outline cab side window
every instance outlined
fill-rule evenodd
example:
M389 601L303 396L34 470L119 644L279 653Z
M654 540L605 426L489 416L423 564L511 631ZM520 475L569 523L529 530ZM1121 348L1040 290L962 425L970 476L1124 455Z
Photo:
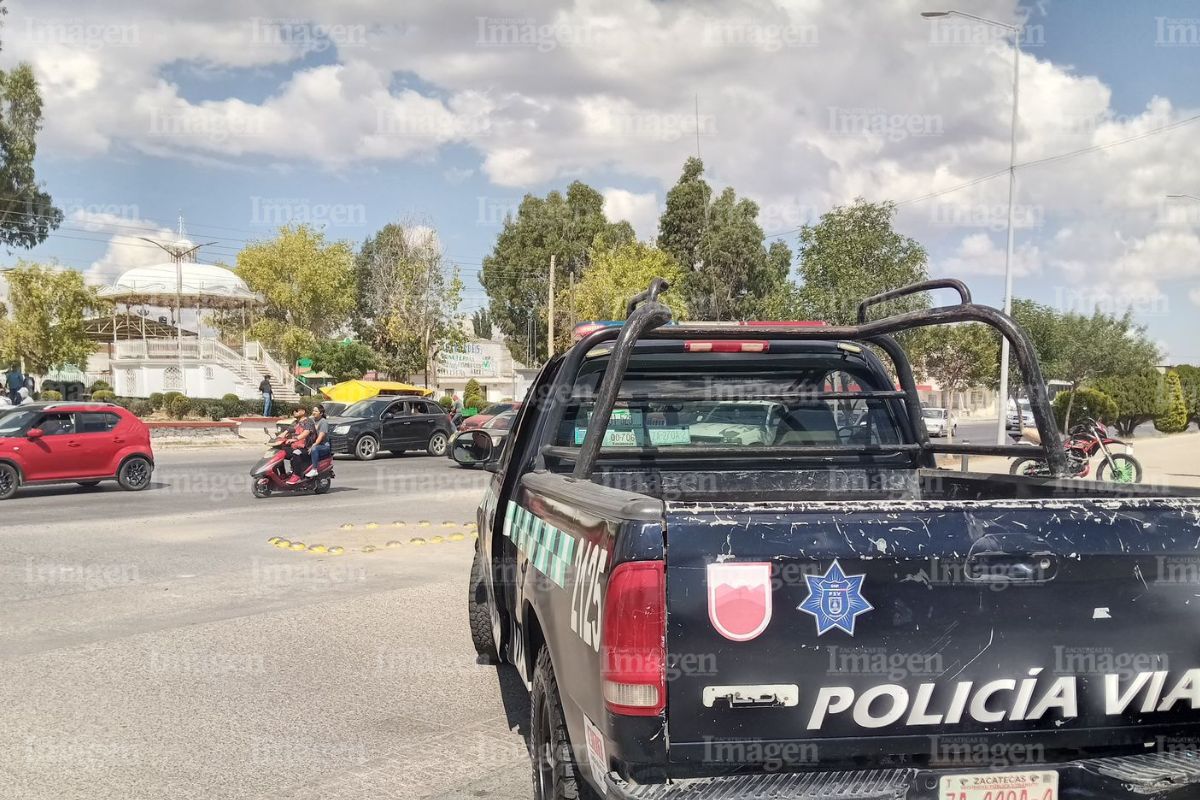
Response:
M106 433L114 429L119 423L119 418L116 414L108 413L82 413L78 415L78 430L80 434L95 433Z
M404 401L397 401L388 406L383 415L384 419L389 418L402 416L409 413L408 407L408 403Z
M49 413L42 416L33 426L42 430L44 436L69 435L76 433L73 418L70 413Z

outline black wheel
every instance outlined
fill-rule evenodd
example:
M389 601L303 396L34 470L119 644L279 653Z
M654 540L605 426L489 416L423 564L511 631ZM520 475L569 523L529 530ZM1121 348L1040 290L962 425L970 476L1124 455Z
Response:
M359 438L355 446L354 454L357 459L363 461L369 461L375 459L379 452L380 441L373 435L367 434Z
M539 653L532 683L530 741L535 800L598 800L597 795L585 781L574 758L564 717L548 648L543 647Z
M149 460L140 456L135 456L125 461L121 466L117 477L117 481L121 488L127 491L139 491L145 489L150 483L153 467Z
M271 493L271 488L270 481L266 478L257 478L252 485L252 493L254 497L261 499L268 497Z
M478 655L487 663L497 663L498 659L492 631L492 623L487 598L482 550L477 546L471 569L468 602L469 622L472 642Z
M1107 460L1102 460L1097 471L1097 480L1103 481L1107 480L1116 483L1140 483L1143 476L1143 468L1135 458L1126 454L1115 454L1111 456L1113 463L1113 467L1111 471Z
M326 478L319 478L314 485L314 494L323 494L328 492L331 486L331 482L329 478L325 477Z
M1035 476L1041 476L1047 474L1047 469L1045 463L1038 459L1026 457L1022 457L1015 460L1010 467L1010 475Z
M100 484L101 480L88 480L86 481L77 481L77 484L84 487L94 487Z
M12 497L16 492L20 482L19 478L19 474L13 466L6 464L0 464L0 500L6 500Z
M430 456L445 456L448 444L448 437L444 432L438 431L431 435L427 447L427 451Z

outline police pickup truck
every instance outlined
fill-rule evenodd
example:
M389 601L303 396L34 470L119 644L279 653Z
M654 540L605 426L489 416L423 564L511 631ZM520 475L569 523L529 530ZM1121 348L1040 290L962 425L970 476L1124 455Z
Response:
M1026 455L1029 447L929 442L910 364L892 334L934 324L988 324L1010 340L1031 402L1050 475L1066 475L1064 454L1031 342L1009 316L975 303L960 282L939 279L864 300L857 325L671 323L660 280L633 300L623 325L594 330L543 367L507 441L496 450L486 432L458 440L453 457L495 473L478 512L478 541L469 594L470 631L481 659L512 663L531 692L530 747L536 798L728 799L749 798L1000 800L1200 798L1200 492L937 468L936 454ZM874 305L933 289L955 289L959 303L871 319Z

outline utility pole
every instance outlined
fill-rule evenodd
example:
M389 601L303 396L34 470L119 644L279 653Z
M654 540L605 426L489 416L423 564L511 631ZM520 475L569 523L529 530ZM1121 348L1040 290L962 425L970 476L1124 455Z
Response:
M556 255L552 254L550 259L549 278L548 328L547 359L553 358L555 345L554 323L555 303L555 285Z

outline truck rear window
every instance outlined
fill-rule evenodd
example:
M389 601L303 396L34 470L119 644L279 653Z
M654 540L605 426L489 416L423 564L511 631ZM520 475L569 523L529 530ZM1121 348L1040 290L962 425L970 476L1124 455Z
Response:
M891 386L879 386L869 370L856 364L813 365L810 358L763 355L733 358L688 355L672 358L634 359L618 393L618 400L604 434L604 448L685 449L699 447L773 447L797 445L851 446L900 443L903 439L895 418L897 402L873 398L822 398L824 394L891 390ZM594 401L603 373L601 364L580 373L554 444L562 446L580 447L589 429Z

